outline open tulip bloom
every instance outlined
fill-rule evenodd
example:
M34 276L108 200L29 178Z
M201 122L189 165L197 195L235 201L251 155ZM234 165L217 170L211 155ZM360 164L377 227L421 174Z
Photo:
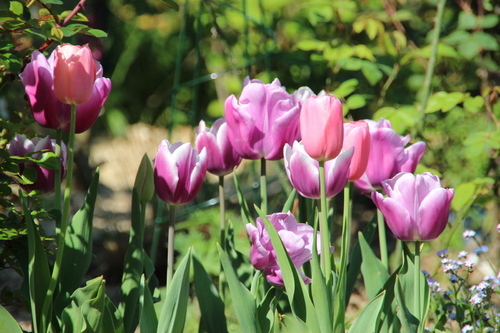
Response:
M400 173L393 178L382 182L385 191L389 197L385 197L380 193L376 192L372 192L371 196L377 208L381 210L385 217L387 224L393 233L398 239L406 241L428 241L437 238L443 231L447 224L450 209L450 205L454 195L454 190L442 188L438 177L429 173L425 173L415 176L410 173Z
M295 97L289 94L277 78L270 84L265 84L258 80L251 80L247 78L239 100L233 94L225 100L225 116L228 127L229 138L236 152L244 158L253 160L264 158L268 160L278 160L283 158L283 148L286 143L292 144L294 140L300 140L299 121L300 107Z
M301 143L295 141L292 148L288 143L284 149L284 159L285 169L289 180L298 193L307 198L316 199L320 199L320 179L319 162L308 155ZM329 198L338 194L344 187L348 180L351 160L355 149L351 148L346 151L341 152L336 158L325 162L326 197Z
M30 103L32 113L36 121L43 127L54 129L62 129L68 132L70 127L71 105L63 103L56 97L55 86L60 91L59 95L64 95L61 91L65 88L68 89L66 79L61 82L55 79L55 50L48 59L38 51L34 51L32 55L32 59L20 76ZM76 125L75 132L80 133L89 129L95 122L111 90L111 81L107 78L102 77L103 73L103 69L99 62L92 59L93 64L90 68L96 72L87 75L86 81L92 80L91 93L86 102L77 105L76 112ZM78 92L79 88L78 82L82 77L72 78L72 82L73 91ZM75 96L72 100L68 99L67 102L71 102L76 98L76 102L81 102L86 99L87 92L84 96ZM76 75L83 71L72 71L64 70L63 75ZM71 94L66 90L66 95L71 96ZM62 87L56 82L60 82L63 86Z
M364 120L369 124L371 140L369 157L365 173L359 179L354 182L355 186L363 193L367 193L382 188L382 181L389 179L401 172L405 172L414 173L419 162L426 149L426 144L423 142L418 142L405 148L410 139L409 135L403 137L399 135L393 130L390 122L385 119L381 119L378 123L372 120Z

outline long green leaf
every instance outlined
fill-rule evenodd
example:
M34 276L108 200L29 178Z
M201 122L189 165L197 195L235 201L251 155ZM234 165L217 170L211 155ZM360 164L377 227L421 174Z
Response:
M396 279L395 293L398 307L397 315L400 320L402 329L404 332L413 333L417 333L418 323L418 319L410 313L407 304L408 304L405 298L405 292L402 288L400 281L400 275ZM414 289L410 288L411 292Z
M299 319L305 322L312 332L319 332L320 330L317 314L313 304L309 295L308 289L299 274L283 244L281 239L278 233L272 224L263 212L257 207L255 207L265 226L270 238L276 254L291 307L294 315Z
M246 201L243 193L241 189L235 172L233 172L234 185L237 193L239 203L241 210L241 214L244 219L245 219L245 223L250 223L254 224L254 222L250 213L247 202Z
M93 219L95 205L99 181L99 170L97 169L87 193L84 204L80 210L75 214L70 225L68 226L65 241L65 248L61 265L58 292L54 308L55 308L56 314L60 314L65 307L70 303L70 296L80 285L90 265L92 256L92 241Z
M19 325L16 321L5 308L1 305L0 306L0 332L18 333L22 333L23 331Z
M191 248L181 262L175 273L169 286L167 286L167 291L165 300L161 312L160 319L158 325L157 333L175 333L182 332L185 324L186 315L189 295L189 279L191 260Z
M385 267L379 259L375 255L370 247L366 241L362 233L358 233L358 237L363 259L361 266L361 271L363 275L366 290L367 294L369 300L373 299L383 288L389 276Z
M206 332L221 333L227 332L226 318L224 312L224 305L215 287L203 266L195 254L193 254L194 283L201 314L201 320L200 325L203 323Z
M257 324L255 299L248 289L239 281L238 277L231 264L231 262L228 256L218 244L217 245L222 266L225 273L230 292L233 302L234 309L240 326L243 333L260 333L260 329Z
M282 212L286 213L292 209L293 205L296 195L297 192L295 188L290 192L290 194L289 196L283 207Z
M379 324L379 318L383 307L385 295L385 290L379 294L368 303L361 313L357 318L347 333L370 333L375 332Z
M48 262L43 245L36 227L31 217L31 212L27 209L23 194L20 195L26 221L28 237L29 277L30 302L31 308L33 327L35 333L44 332L47 325L51 320L51 309L47 314L47 318L43 318L42 306L50 283L51 277Z
M156 333L158 326L158 321L154 307L152 296L146 282L145 276L143 275L141 276L140 287L139 309L140 317L139 325L141 333Z

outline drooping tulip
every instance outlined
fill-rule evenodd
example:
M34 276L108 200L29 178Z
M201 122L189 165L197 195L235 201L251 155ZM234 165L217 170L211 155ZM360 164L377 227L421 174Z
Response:
M369 124L371 138L370 151L367 167L365 172L354 184L361 192L366 193L382 188L382 181L389 179L393 177L400 172L405 172L414 173L417 165L423 154L425 152L426 146L424 142L417 142L405 148L410 139L409 135L403 137L399 135L393 130L390 121L381 118L378 122L370 120L364 120Z
M50 139L49 136L42 138L36 137L31 140L17 133L14 138L9 143L7 149L10 156L16 156L23 157L27 154L35 153L30 156L35 159L37 159L45 152L56 152L56 140ZM20 171L20 175L23 175L27 168L34 168L36 172L36 181L32 184L20 184L21 188L28 193L34 190L38 190L45 194L52 193L54 190L56 170L47 169L31 161L29 161L19 165ZM62 141L60 154L61 160L60 166L61 170L61 179L63 179L66 171L67 163L67 157L68 153L66 145Z
M224 118L217 119L211 128L207 128L204 121L200 121L197 131L196 144L196 148L199 153L201 153L202 149L206 149L208 164L207 171L215 175L222 176L230 173L239 165L242 159L241 156L236 153L229 140L228 133L227 124Z
M172 144L167 140L163 140L159 146L156 157L154 161L154 178L155 188L158 195L164 202L171 204L178 205L187 203L193 200L197 195L202 185L207 169L207 154L204 148L200 154L188 143L179 142Z
M96 75L96 66L89 45L79 46L68 44L61 44L54 51L54 91L58 100L66 104L84 104L89 100L93 92Z
M307 198L316 199L320 199L320 179L319 162L308 155L301 143L295 141L292 146L286 144L284 150L284 159L285 169L289 180L298 193ZM344 187L348 180L351 161L354 153L354 148L342 152L335 158L325 162L325 173L326 197L329 198L338 194Z
M295 267L300 268L303 264L312 259L312 254L314 230L311 226L303 223L298 223L293 215L289 212L287 213L277 213L266 216L270 221L278 233ZM269 235L264 223L260 217L256 221L256 225L249 223L246 226L252 245L250 251L250 259L254 267L258 270L263 270L264 277L273 285L283 287L284 285L282 273ZM311 279L303 274L299 268L299 273L306 284L310 283ZM317 238L317 249L319 253L321 240L318 233Z
M54 91L54 66L55 50L47 60L43 54L38 51L34 51L32 55L31 61L20 75L21 80L24 85L34 119L43 127L54 129L62 129L69 132L70 122L71 106L58 100ZM107 78L102 77L103 73L103 69L99 62L94 61L95 67L95 80L93 86L91 95L87 102L77 105L76 114L76 127L75 132L80 133L89 129L95 122L111 90L111 81Z
M292 95L288 94L277 78L270 84L265 84L258 80L251 80L247 78L244 83L244 87L239 100L233 94L225 100L225 116L228 128L229 138L234 149L241 157L254 160L264 158L268 160L278 160L283 158L283 149L284 145L300 139L299 122L300 106Z
M305 150L313 159L320 161L326 161L334 158L340 154L342 148L344 135L342 106L340 101L330 94L329 95L317 96L313 95L306 100L302 106L300 117L300 128L302 140Z
M358 179L362 176L366 169L370 152L370 148L371 138L368 125L365 121L352 122L344 123L344 136L343 149L346 150L354 146L354 153L351 162L349 176L349 181L353 181Z
M384 214L387 224L393 233L398 239L406 241L427 240L432 240L438 237L443 231L447 224L450 209L450 205L454 195L454 190L442 188L438 177L429 173L425 173L415 176L411 173L400 173L393 178L382 182L385 192L389 197L385 197L380 193L376 192L372 192L371 197L378 209Z

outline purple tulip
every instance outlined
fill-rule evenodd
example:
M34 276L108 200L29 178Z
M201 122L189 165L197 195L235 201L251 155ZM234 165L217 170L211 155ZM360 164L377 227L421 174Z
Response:
M207 169L210 173L221 176L231 173L240 163L242 159L234 150L228 137L227 123L224 118L219 118L210 129L206 127L205 122L201 120L197 130L196 145L197 150L199 153L206 147L208 159L208 165Z
M70 125L71 105L60 102L56 97L54 90L54 51L47 61L43 54L35 50L32 55L32 59L20 76L25 88L34 118L43 127L55 129L63 129L68 132ZM111 90L111 81L107 78L102 77L103 71L102 67L99 62L95 61L96 71L96 78L90 99L86 102L77 106L76 115L76 133L84 132L92 126L96 120Z
M308 155L301 143L295 141L292 147L286 143L284 150L284 159L285 169L289 180L298 193L307 198L316 199L320 199L320 185L319 162ZM351 160L354 152L353 147L346 151L342 151L336 158L325 162L326 197L330 198L338 194L344 187L348 180Z
M292 213L277 213L266 216L270 221L278 233L294 265L298 268L308 261L312 259L312 250L314 233L314 229L309 225L302 223L298 223ZM260 216L256 221L256 225L248 223L246 227L251 240L250 259L254 267L258 270L262 270L265 277L272 285L283 287L284 285L282 274L277 259L276 254L268 233ZM310 283L311 279L304 275L299 268L298 271L306 284ZM320 244L321 242L319 232L317 238L317 249L320 253Z
M161 199L167 203L177 205L188 203L194 199L198 193L204 180L207 168L207 158L205 149L202 150L200 154L188 143L179 142L172 144L165 139L159 146L154 165L154 181L157 194Z
M56 140L50 139L49 136L43 138L36 137L31 140L21 135L17 134L9 143L7 149L10 156L17 156L22 157L30 153L35 153L30 156L35 159L39 158L44 152L56 152ZM34 190L38 190L46 194L54 191L56 170L51 170L44 168L33 162L30 161L19 165L20 169L20 176L24 173L27 168L34 168L36 171L36 181L32 184L20 184L21 188L28 193ZM67 156L68 152L65 144L61 141L61 178L62 180L66 172L67 160Z
M244 158L253 160L263 158L270 160L278 160L283 158L283 148L286 143L292 144L294 140L300 140L300 129L299 124L300 106L294 96L288 94L277 78L270 84L265 84L258 80L250 80L246 78L239 101L233 94L225 100L225 116L228 126L229 138L236 152Z
M401 172L405 172L414 173L418 163L426 149L425 142L418 142L405 148L410 139L409 135L403 137L399 135L393 130L390 122L385 119L381 119L378 123L371 120L364 120L369 124L371 138L370 151L368 162L365 173L360 178L354 182L355 186L363 193L368 193L382 188L382 181L389 179Z
M452 200L454 196L454 190L442 188L438 177L429 173L425 173L415 176L411 173L400 173L393 178L382 182L384 189L388 196L384 198L383 194L376 192L372 192L371 197L378 209L384 214L387 224L397 238L404 241L425 240L432 240L438 237L442 233L446 226L448 221L450 206Z

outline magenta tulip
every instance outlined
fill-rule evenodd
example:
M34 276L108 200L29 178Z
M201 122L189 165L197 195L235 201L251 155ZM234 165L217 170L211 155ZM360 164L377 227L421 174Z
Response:
M367 193L382 188L382 181L389 179L401 172L405 172L414 173L417 165L426 149L425 142L418 142L405 148L410 139L409 135L403 137L399 135L393 130L390 121L381 118L380 121L364 120L369 124L371 138L370 151L367 167L365 172L360 179L354 182L355 186L363 193Z
M284 149L284 162L287 175L292 185L297 191L302 196L313 199L320 199L320 181L319 162L308 155L302 144L295 141L292 148L288 143ZM344 187L348 180L351 161L355 150L351 148L346 151L341 152L336 158L325 162L325 171L326 197L330 198L338 194Z
M16 156L23 157L27 154L31 154L32 158L37 159L45 152L56 152L56 140L50 139L49 136L42 138L36 137L31 140L21 135L17 134L9 143L7 149L10 156ZM32 184L20 184L21 188L28 193L34 190L38 190L45 194L54 192L56 170L51 170L44 168L33 162L29 161L19 165L20 169L20 175L23 175L27 168L34 168L36 172L36 181ZM61 179L63 179L66 170L68 153L66 145L61 141ZM18 181L15 177L14 180Z
M258 80L251 80L247 78L239 100L233 95L227 98L225 102L225 116L228 128L229 138L235 150L241 157L253 160L263 158L270 160L278 160L283 158L283 149L284 145L300 139L299 124L300 107L295 98L286 92L277 78L270 84L265 84Z
M54 66L55 50L47 61L43 54L35 50L32 55L32 59L20 76L25 88L31 108L32 113L36 121L43 127L55 129L62 129L69 131L70 123L71 105L62 103L58 100L54 91ZM103 71L102 67L99 62L94 61L96 70L92 93L88 101L77 106L76 115L76 133L80 133L89 129L95 122L111 90L111 82L109 79L102 77Z
M206 148L208 163L207 171L215 175L222 176L232 172L240 163L242 159L234 150L229 140L228 133L227 124L224 118L219 118L210 129L206 127L205 122L201 120L197 130L196 145L197 151L201 154L202 149Z
M411 173L400 173L393 178L382 182L385 191L389 197L385 197L380 193L376 192L372 192L371 197L378 209L384 214L387 224L393 233L398 239L406 241L427 240L432 240L438 237L446 227L449 215L450 205L454 195L454 190L442 188L438 177L429 173L425 173L415 176Z
M346 150L354 146L354 152L350 166L349 181L353 181L358 179L362 176L366 169L370 152L370 148L371 138L368 124L364 121L352 122L344 123L344 136L343 149Z
M96 66L90 49L88 45L81 46L77 46L69 44L63 44L56 47L54 51L54 91L58 100L66 104L84 104L89 100L93 92L96 75Z
M199 153L188 143L179 142L172 144L165 139L159 146L154 164L154 181L157 194L166 203L177 205L188 203L196 197L204 180L207 168L207 157L205 148Z
M334 158L340 154L342 148L344 135L343 132L343 115L341 102L332 94L321 96L312 96L307 99L302 106L300 117L300 128L302 140L305 150L313 159L320 161L326 161Z
M277 213L266 216L270 221L278 233L295 267L300 268L303 264L312 259L312 253L314 230L311 226L303 223L298 223L292 213ZM283 278L272 243L267 230L260 216L256 221L256 225L248 223L246 227L251 240L250 259L254 267L258 270L262 270L265 277L272 285L283 287L284 285ZM299 268L299 273L306 284L310 283L311 279L304 275ZM320 253L320 245L321 241L318 233L317 238L317 249Z

